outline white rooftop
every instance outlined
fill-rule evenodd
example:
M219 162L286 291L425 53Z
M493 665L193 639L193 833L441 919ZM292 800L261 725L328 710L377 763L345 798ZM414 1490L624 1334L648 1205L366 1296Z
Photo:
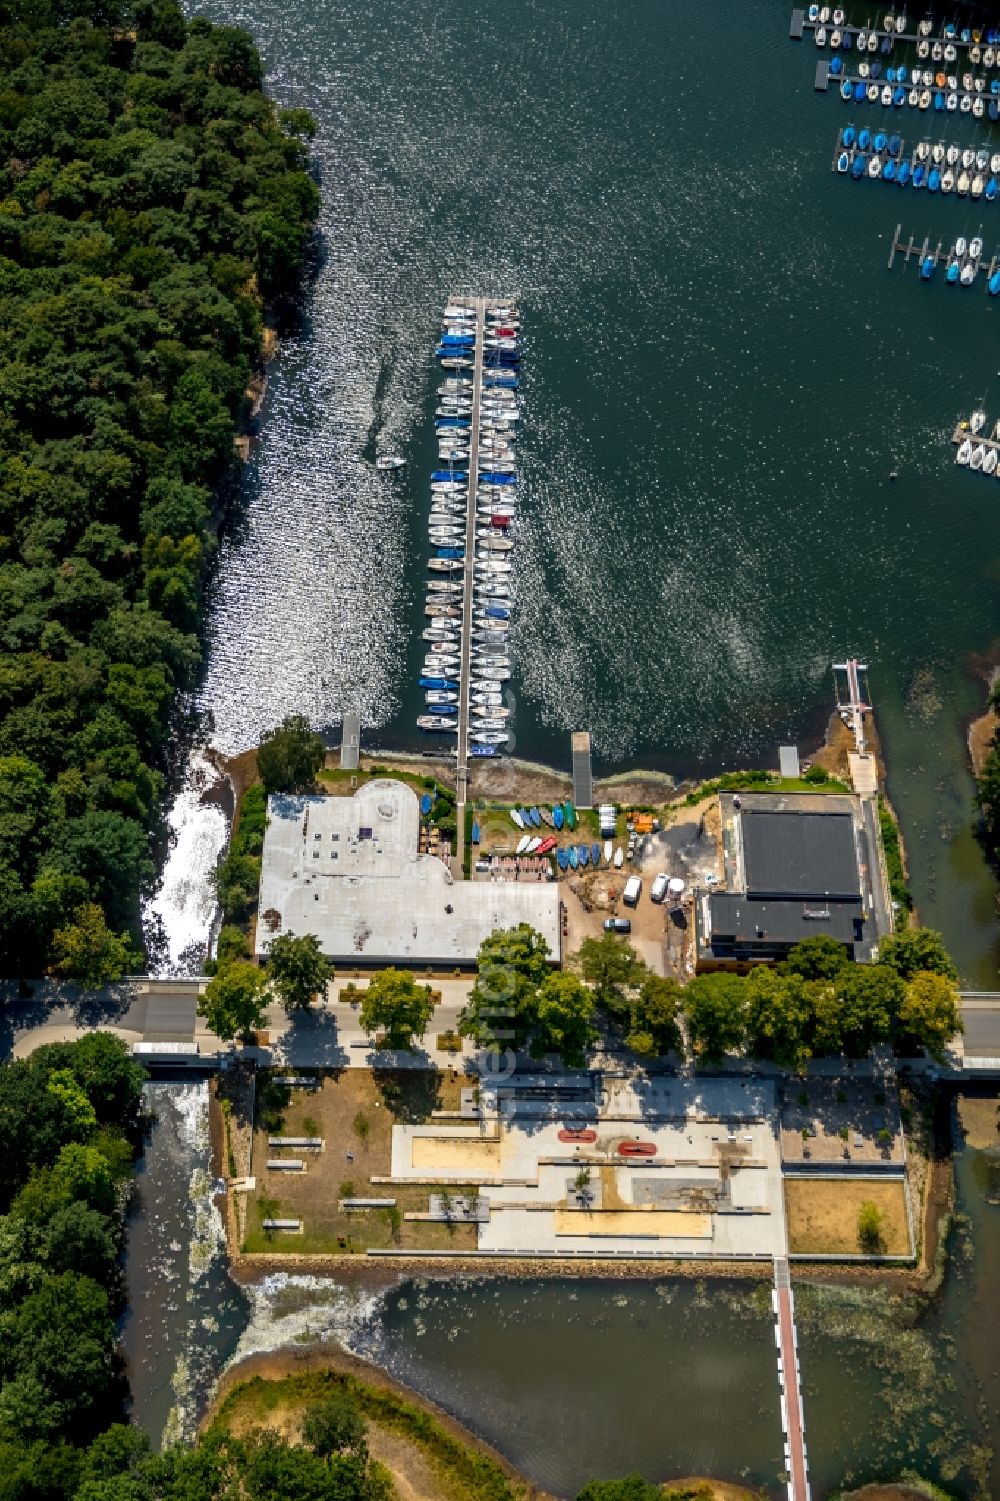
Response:
M256 951L262 957L277 933L316 934L326 955L336 961L368 964L395 963L406 966L471 964L483 940L494 931L527 922L545 937L554 960L560 956L559 898L557 884L455 881L446 865L435 856L418 854L419 802L413 791L403 782L378 778L357 791L353 797L271 795L263 852Z

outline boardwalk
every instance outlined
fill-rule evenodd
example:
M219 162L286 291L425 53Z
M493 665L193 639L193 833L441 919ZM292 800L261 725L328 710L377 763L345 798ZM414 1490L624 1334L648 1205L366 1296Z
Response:
M772 1301L775 1315L781 1392L781 1410L785 1447L788 1501L810 1501L811 1496L808 1473L793 1297L790 1284L788 1261L783 1257L776 1257L774 1263L774 1286Z
M483 344L486 302L480 298L473 301L476 312L476 339L473 378L473 399L470 431L464 583L464 601L462 623L456 782L457 819L456 866L460 873L464 856L465 828L465 808L468 798L468 755L471 640L474 603L474 574L476 543L478 461L483 359Z

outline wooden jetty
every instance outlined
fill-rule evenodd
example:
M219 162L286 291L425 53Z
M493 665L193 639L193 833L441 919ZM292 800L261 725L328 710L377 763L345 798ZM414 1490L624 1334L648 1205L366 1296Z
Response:
M957 259L954 242L946 249L940 239L934 248L930 248L930 239L927 235L918 249L913 233L905 242L902 237L902 226L898 223L893 234L886 268L892 271L897 254L902 256L904 265L908 265L912 256L920 266L929 255L933 260L935 270L942 261L947 264ZM987 288L1000 260L1000 252L995 251L987 263L986 257L981 257L976 267L977 279L981 272L986 276Z
M959 446L967 439L971 440L973 445L982 444L984 448L997 450L1000 454L1000 440L995 436L986 436L987 432L996 434L997 426L984 425L983 430L978 433L973 433L968 422L960 422L953 431L951 440L954 445ZM999 465L996 473L1000 473ZM994 474L986 477L996 477Z
M471 639L474 604L474 569L476 546L478 461L486 301L480 297L473 301L476 317L476 334L469 450L464 582L464 604L462 622L457 751L457 835L456 858L457 869L461 870L464 850L465 808L468 785L469 703L471 673Z
M894 30L888 33L883 29L848 22L835 28L830 20L825 23L810 20L804 10L792 10L789 38L802 40L806 31L814 32L823 24L828 34L835 30L855 36L861 32L877 36L880 45L883 36L890 36L894 44L911 44L916 45L925 40L932 45L939 42L943 45L953 45L957 51L968 50L975 46L983 48L991 44L984 41L982 33L978 43L971 39L966 43L957 37L945 37L943 32L925 37L917 33L898 33Z

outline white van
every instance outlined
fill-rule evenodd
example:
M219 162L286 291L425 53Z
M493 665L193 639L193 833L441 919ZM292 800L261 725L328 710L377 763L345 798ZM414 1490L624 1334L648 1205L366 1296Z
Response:
M625 904L633 907L637 905L642 891L642 879L638 876L631 876L627 881L623 893L623 900Z
M655 878L650 891L650 899L655 903L659 903L663 901L667 892L669 878L667 874L661 872Z

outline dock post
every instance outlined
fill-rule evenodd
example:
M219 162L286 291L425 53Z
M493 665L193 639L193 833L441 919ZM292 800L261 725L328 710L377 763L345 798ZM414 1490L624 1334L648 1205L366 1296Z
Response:
M908 264L913 248L913 234L911 233L906 250L906 264Z

